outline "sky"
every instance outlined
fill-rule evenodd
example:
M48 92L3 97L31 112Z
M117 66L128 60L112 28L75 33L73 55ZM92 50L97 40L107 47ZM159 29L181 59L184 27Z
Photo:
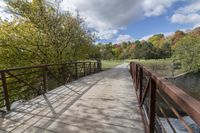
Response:
M62 10L69 10L75 14L78 10L81 16L85 20L85 24L98 38L96 42L106 43L111 42L116 43L120 43L124 41L146 40L154 34L158 34L161 33L166 35L170 35L177 30L182 30L184 31L200 26L200 0L62 0L61 4ZM3 0L0 0L0 8L2 8L6 6ZM2 10L0 9L0 16L5 17L5 13L1 13Z

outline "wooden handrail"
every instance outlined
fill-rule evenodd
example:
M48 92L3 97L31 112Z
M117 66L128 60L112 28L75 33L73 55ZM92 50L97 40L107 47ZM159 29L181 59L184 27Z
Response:
M153 106L155 102L158 102L158 99L156 98L156 91L154 90L158 89L162 92L163 92L165 96L169 97L177 106L189 116L190 116L197 125L200 126L200 102L185 92L180 88L179 88L170 82L165 79L165 78L160 76L156 73L146 69L145 67L141 65L134 62L131 62L130 65L130 72L132 76L135 87L139 100L140 104L144 105L143 104L144 100L144 97L141 102L141 98L144 94L145 96L147 95L143 93L141 89L144 89L140 86L145 86L143 82L142 81L141 75L144 76L148 77L149 79L150 80L155 83L154 88L153 90L151 86L150 89L150 99L151 103L153 99ZM155 126L155 116L151 116L157 113L155 109L157 107L153 107L153 109L150 105L146 105L149 106L150 112L151 112L149 118L142 117L146 120L143 121L148 121L149 119L149 123L145 123L147 124L146 129L147 127L147 131L152 133L156 128L156 127L152 127L152 121L154 126ZM146 108L141 107L141 110L148 113L148 111L144 109ZM137 83L138 79L140 80L138 85L138 83ZM151 97L152 93L154 93L153 96L154 97ZM190 129L187 130L190 132ZM152 112L153 110L153 114Z

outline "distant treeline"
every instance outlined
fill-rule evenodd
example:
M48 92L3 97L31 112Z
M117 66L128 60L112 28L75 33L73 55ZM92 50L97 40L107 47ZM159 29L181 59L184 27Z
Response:
M198 71L200 67L200 28L185 32L181 31L176 31L173 35L165 36L162 34L158 34L154 35L147 40L138 40L134 42L124 42L120 44L114 44L110 43L106 44L99 44L95 45L95 37L85 25L83 20L77 12L76 16L72 15L69 11L64 11L60 10L59 3L51 1L37 0L28 1L26 0L5 0L8 6L7 10L12 16L11 20L0 20L0 68L14 67L19 66L27 66L39 64L58 63L62 63L70 61L97 59L111 60L116 59L158 59L173 58L181 62L182 66L189 71Z
M114 44L110 43L106 44L97 44L96 46L99 50L101 58L106 60L119 59L159 59L172 58L177 61L181 62L182 66L188 71L198 71L200 68L200 27L193 30L185 32L181 31L177 31L173 34L165 37L163 34L156 34L151 37L147 40L142 40L140 41L138 40L134 42L124 42L120 44Z

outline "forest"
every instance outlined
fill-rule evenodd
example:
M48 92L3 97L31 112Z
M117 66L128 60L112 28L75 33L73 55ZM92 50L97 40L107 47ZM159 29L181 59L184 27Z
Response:
M156 34L151 37L147 40L137 40L134 42L123 42L120 44L114 44L110 43L106 44L102 44L100 43L96 45L100 53L101 58L105 60L114 60L135 59L146 59L144 60L153 59L169 59L169 58L176 61L177 62L181 63L181 64L186 71L198 71L200 68L200 27L195 28L195 29L184 32L179 30L177 31L173 34L169 36L165 36L162 34Z
M0 57L1 61L0 64L0 68L5 68L21 66L28 66L40 64L60 63L72 61L91 59L95 52L94 41L94 37L90 31L84 26L84 21L77 12L76 16L73 16L71 12L65 11L61 11L59 3L53 3L47 2L43 0L34 0L31 2L23 0L10 0L6 1L8 6L7 10L12 16L12 20L0 20Z
M6 1L8 6L6 10L12 15L12 20L0 20L0 56L1 60L0 64L0 68L7 68L21 66L28 66L40 64L60 63L72 61L89 60L113 60L136 59L165 59L170 58L181 63L185 70L190 71L198 71L200 68L200 28L196 28L185 32L179 30L169 36L165 36L162 34L155 34L147 40L137 40L133 42L123 42L120 44L114 44L111 42L107 44L100 44L102 43L94 44L97 38L93 32L85 26L85 23L77 11L76 15L72 15L72 13L68 11L62 11L58 3L53 3L40 0L32 0L32 2L23 0L17 0L15 1L10 0Z

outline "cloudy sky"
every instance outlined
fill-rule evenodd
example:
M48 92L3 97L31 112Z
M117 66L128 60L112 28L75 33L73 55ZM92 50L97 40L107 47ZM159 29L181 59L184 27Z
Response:
M61 5L64 10L69 10L73 12L78 10L80 14L85 20L87 25L99 38L96 42L112 42L116 43L124 41L132 41L138 39L146 39L152 35L152 34L161 33L168 35L175 31L179 29L185 30L200 26L200 0L63 0ZM0 8L4 6L3 0L0 0Z

